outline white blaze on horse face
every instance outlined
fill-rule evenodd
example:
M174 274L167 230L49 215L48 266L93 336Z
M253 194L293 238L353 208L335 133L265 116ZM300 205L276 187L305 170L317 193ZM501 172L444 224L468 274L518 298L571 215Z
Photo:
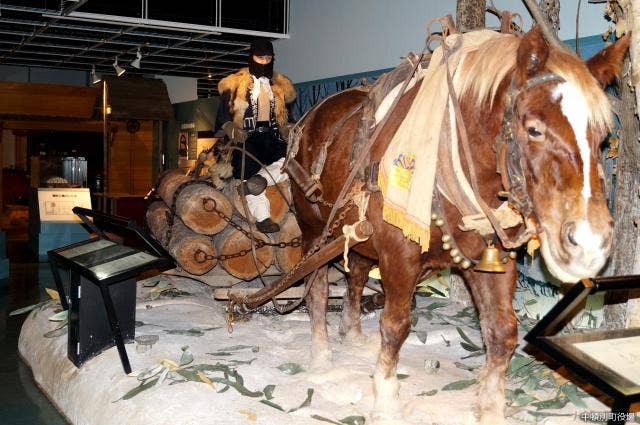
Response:
M587 137L588 111L585 97L576 86L568 82L565 82L558 85L552 92L552 100L556 101L560 99L561 110L567 119L573 130L580 153L583 165L583 180L582 195L586 202L591 195L590 176L590 158L591 156L589 144Z

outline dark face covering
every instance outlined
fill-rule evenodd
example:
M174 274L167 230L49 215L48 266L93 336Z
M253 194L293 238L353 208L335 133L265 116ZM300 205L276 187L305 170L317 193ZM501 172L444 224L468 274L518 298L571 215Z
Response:
M258 63L253 60L253 56L250 56L248 62L249 68L249 72L257 78L265 77L269 79L273 79L273 64L274 60L272 59L269 63L264 65Z

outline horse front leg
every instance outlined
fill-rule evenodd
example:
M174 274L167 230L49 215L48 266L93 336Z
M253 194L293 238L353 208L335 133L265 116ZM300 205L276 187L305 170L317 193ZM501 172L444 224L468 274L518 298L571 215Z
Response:
M517 342L517 322L512 303L516 279L516 269L515 262L511 262L507 265L505 274L493 274L470 271L465 272L464 276L471 290L479 315L482 335L486 349L486 361L480 373L478 392L478 403L480 423L484 425L504 424L505 394L505 374Z
M327 275L328 266L325 265L319 268L313 273L305 278L305 285L311 285L308 293L306 297L306 303L308 307L310 316L312 340L311 355L311 369L318 370L325 370L331 368L332 358L332 354L328 338L327 325L327 314L329 285Z
M419 255L415 255L388 247L387 252L381 256L379 263L385 295L385 301L383 311L380 319L381 347L374 373L374 393L375 397L373 417L374 421L390 419L397 419L401 417L401 408L398 395L399 389L399 382L397 378L397 367L399 356L399 351L410 330L412 297L420 271ZM403 258L403 263L398 265L398 258ZM412 263L409 259L416 258Z
M352 251L349 254L349 265L350 271L347 277L347 291L343 300L343 311L340 325L339 332L344 341L360 344L365 340L361 330L360 312L361 308L361 300L363 289L368 279L368 274L374 262Z

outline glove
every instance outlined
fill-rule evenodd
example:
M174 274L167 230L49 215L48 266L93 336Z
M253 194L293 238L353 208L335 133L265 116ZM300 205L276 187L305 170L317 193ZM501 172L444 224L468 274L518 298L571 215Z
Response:
M223 130L227 136L233 143L242 144L248 138L246 131L238 127L235 123L231 121L226 121L222 126Z

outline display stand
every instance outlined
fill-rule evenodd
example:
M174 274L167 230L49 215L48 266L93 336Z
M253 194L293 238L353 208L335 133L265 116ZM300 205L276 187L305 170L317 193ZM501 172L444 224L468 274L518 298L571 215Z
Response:
M49 251L48 256L63 309L69 311L68 357L78 367L91 358L105 349L116 344L125 374L131 373L131 369L124 343L133 340L135 332L135 317L136 277L143 272L151 270L163 271L175 267L175 263L169 254L134 221L78 207L72 209L88 227L96 233L98 237ZM119 229L124 233L136 236L136 247L128 246L111 239L102 229L91 221L88 217L100 220L102 226L107 226L111 231ZM69 273L69 297L67 298L62 278L61 269Z
M606 417L608 425L624 424L629 416L630 404L640 401L640 328L599 331L565 335L557 335L562 329L581 309L588 295L604 292L627 290L640 288L640 275L586 279L576 284L537 324L525 337L525 340L613 399L612 412Z

